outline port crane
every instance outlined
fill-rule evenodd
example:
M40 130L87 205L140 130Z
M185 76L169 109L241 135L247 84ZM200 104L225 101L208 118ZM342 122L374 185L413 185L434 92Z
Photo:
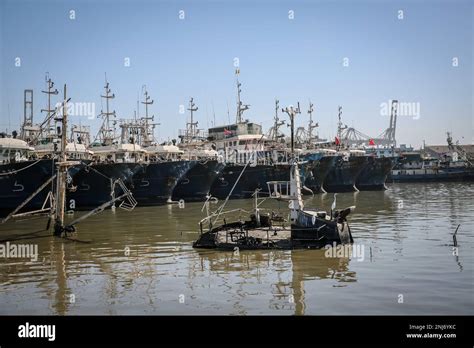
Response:
M450 150L456 152L460 155L461 159L465 161L468 165L468 166L472 166L473 165L472 160L467 152L459 145L458 141L457 140L454 144L452 137L451 132L447 132L447 140L448 146Z
M342 131L340 139L342 143L348 146L353 146L357 147L370 145L371 142L379 146L392 148L396 148L396 130L398 107L398 100L391 100L391 110L389 127L382 133L376 137L372 137L361 132L357 130L353 127L348 127Z

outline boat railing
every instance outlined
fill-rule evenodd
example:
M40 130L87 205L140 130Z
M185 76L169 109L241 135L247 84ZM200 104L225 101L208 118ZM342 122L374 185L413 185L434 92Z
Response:
M199 221L200 230L202 235L204 228L204 224L208 222L209 223L207 231L212 230L213 226L211 219L217 216L223 216L238 212L239 213L244 213L248 215L256 212L254 211L248 211L242 208L234 209L222 212L219 214L216 212L211 214ZM271 220L274 222L280 222L284 224L288 220L278 215L274 215L275 211L272 209L262 208L258 208L258 212L269 212L271 215ZM225 225L227 224L226 220L227 219L223 218L224 224ZM221 219L214 221L214 224L220 220ZM274 226L282 226L278 224ZM260 228L255 228L258 229Z
M233 231L227 230L225 232L225 240L227 244L229 241L229 236L231 241L232 242L236 242L236 239L233 237L237 234L242 235L244 235L247 240L249 237L249 231L246 229L241 229L240 231L232 230ZM255 231L259 230L260 231L266 232L266 242L268 247L270 246L270 242L274 243L270 239L270 233L276 234L280 229L279 229L274 226L268 226L266 227L260 227L254 228L251 230Z
M232 213L236 213L236 212L249 214L250 212L245 210L241 208L236 208L238 209L234 209L218 213L219 212L215 212L202 219L199 223L201 234L203 233L203 224L209 221L209 225L208 230L212 230L212 223L211 219L215 217L223 216L224 215L228 215ZM217 222L217 221L218 220L214 221ZM224 220L225 222L225 217Z
M289 181L268 181L267 184L269 194L269 198L274 198L284 200L289 200L297 198L293 196L291 194L291 182Z

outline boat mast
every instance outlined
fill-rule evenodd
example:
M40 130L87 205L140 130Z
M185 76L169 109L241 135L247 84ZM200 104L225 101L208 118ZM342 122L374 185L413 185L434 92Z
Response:
M284 121L281 121L280 123L278 114L279 108L279 100L276 99L275 102L275 107L274 128L273 126L274 131L273 135L273 139L275 142L277 141L279 137L279 133L278 130L280 127L286 123Z
M243 104L241 100L241 91L240 86L241 88L241 84L239 81L238 77L240 73L240 69L238 68L237 68L235 73L237 77L236 76L237 92L237 109L236 122L237 124L242 123L242 115L244 111L248 110L250 105L246 104Z
M141 103L145 105L145 116L142 120L144 121L144 133L143 146L148 147L146 146L151 146L152 143L154 138L154 130L155 124L151 123L150 125L148 122L150 119L153 123L154 118L154 114L150 117L149 118L148 111L148 105L152 105L154 102L154 100L150 100L151 98L148 94L148 93L145 85L144 97L145 95L145 100L141 102ZM150 127L152 128L150 132Z
M105 91L105 95L101 95L102 98L105 98L106 102L106 112L101 111L101 115L104 119L104 121L99 132L101 139L102 144L106 146L112 145L115 138L115 119L113 122L113 126L111 129L110 120L111 115L114 119L116 116L116 111L110 112L109 105L109 100L116 98L114 93L111 94L111 89L109 88L109 84L106 78L106 84L104 87Z
M342 131L348 127L345 124L343 127L342 118L341 120L342 112L342 106L339 106L338 109L338 125L337 136L339 143L337 146L338 150L341 147L342 143Z
M194 139L196 135L196 130L198 125L198 121L194 122L194 117L193 113L198 110L198 107L194 104L193 99L191 96L189 104L190 105L188 109L186 109L190 111L190 121L186 126L186 139L188 143L191 143Z
M42 90L41 92L47 94L48 96L48 102L47 109L41 109L41 112L45 112L47 113L46 117L47 123L46 122L47 129L46 136L49 136L51 133L51 115L55 110L51 108L51 95L57 95L59 90L55 89L53 91L54 84L47 74L46 79L47 78L46 83L47 81L47 91Z

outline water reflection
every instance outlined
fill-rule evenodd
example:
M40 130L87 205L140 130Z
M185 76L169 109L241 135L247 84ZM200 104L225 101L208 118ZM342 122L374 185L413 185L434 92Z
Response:
M198 222L202 217L202 203L187 203L184 209L174 206L139 208L132 212L107 211L83 222L79 227L80 238L93 241L89 244L68 242L50 237L34 238L41 234L28 236L14 243L37 243L40 254L37 262L23 259L0 259L0 314L275 314L439 314L474 313L472 303L472 279L474 247L473 224L474 209L471 201L474 194L474 185L453 184L391 185L387 191L337 194L337 208L357 205L356 211L349 218L355 242L365 246L365 260L360 262L355 258L325 257L324 250L268 251L242 251L237 254L212 250L193 250L191 244L198 234ZM0 240L10 239L45 227L44 218L25 221L13 221L0 226ZM329 210L333 200L332 193L308 198L305 203L308 208ZM391 297L400 290L409 295L411 305L401 306ZM240 207L249 210L252 206L252 200L229 201L229 209ZM453 251L452 233L460 223L458 256ZM287 210L287 204L274 201L266 205L282 212ZM179 303L178 295L186 297L184 303ZM348 296L359 301L346 301Z
M356 272L349 269L350 259L345 257L325 257L325 250L264 251L251 252L247 251L237 253L198 249L197 252L200 257L199 262L203 271L205 263L211 271L218 276L233 273L240 279L249 280L261 283L268 275L270 269L272 282L271 287L271 297L269 301L269 308L276 310L292 311L295 315L305 315L305 294L304 285L306 281L329 279L336 281L339 286L346 286L357 281ZM227 277L222 277L227 289L232 289L232 285L227 282ZM243 288L237 288L237 293L243 293ZM238 297L234 307L239 308Z

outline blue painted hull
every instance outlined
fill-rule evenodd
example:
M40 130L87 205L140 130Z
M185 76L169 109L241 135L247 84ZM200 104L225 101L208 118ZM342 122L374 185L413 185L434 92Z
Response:
M221 173L225 166L225 165L215 160L209 160L207 161L199 161L180 179L173 191L172 195L172 199L176 201L182 199L186 201L202 201L206 200L208 195L210 194L211 186L216 178Z
M131 163L98 163L88 166L84 164L79 171L74 177L73 182L73 186L75 186L75 191L68 190L66 197L66 210L89 210L94 208L109 201L113 198L123 194L122 189L117 185L113 186L113 182L120 178L128 188L132 185L132 178L141 168L143 164Z
M45 182L53 175L56 169L53 160L46 159L44 160L36 160L14 163L4 164L0 165L0 216L6 216L16 208L23 202ZM48 185L25 206L20 212L36 210L41 208L48 192L51 190L51 185Z
M192 168L198 163L196 161L192 161L180 160L182 161L159 162L153 163L143 166L133 178L133 185L132 190L134 198L138 201L138 205L145 206L165 204L171 200L173 191L181 178Z

